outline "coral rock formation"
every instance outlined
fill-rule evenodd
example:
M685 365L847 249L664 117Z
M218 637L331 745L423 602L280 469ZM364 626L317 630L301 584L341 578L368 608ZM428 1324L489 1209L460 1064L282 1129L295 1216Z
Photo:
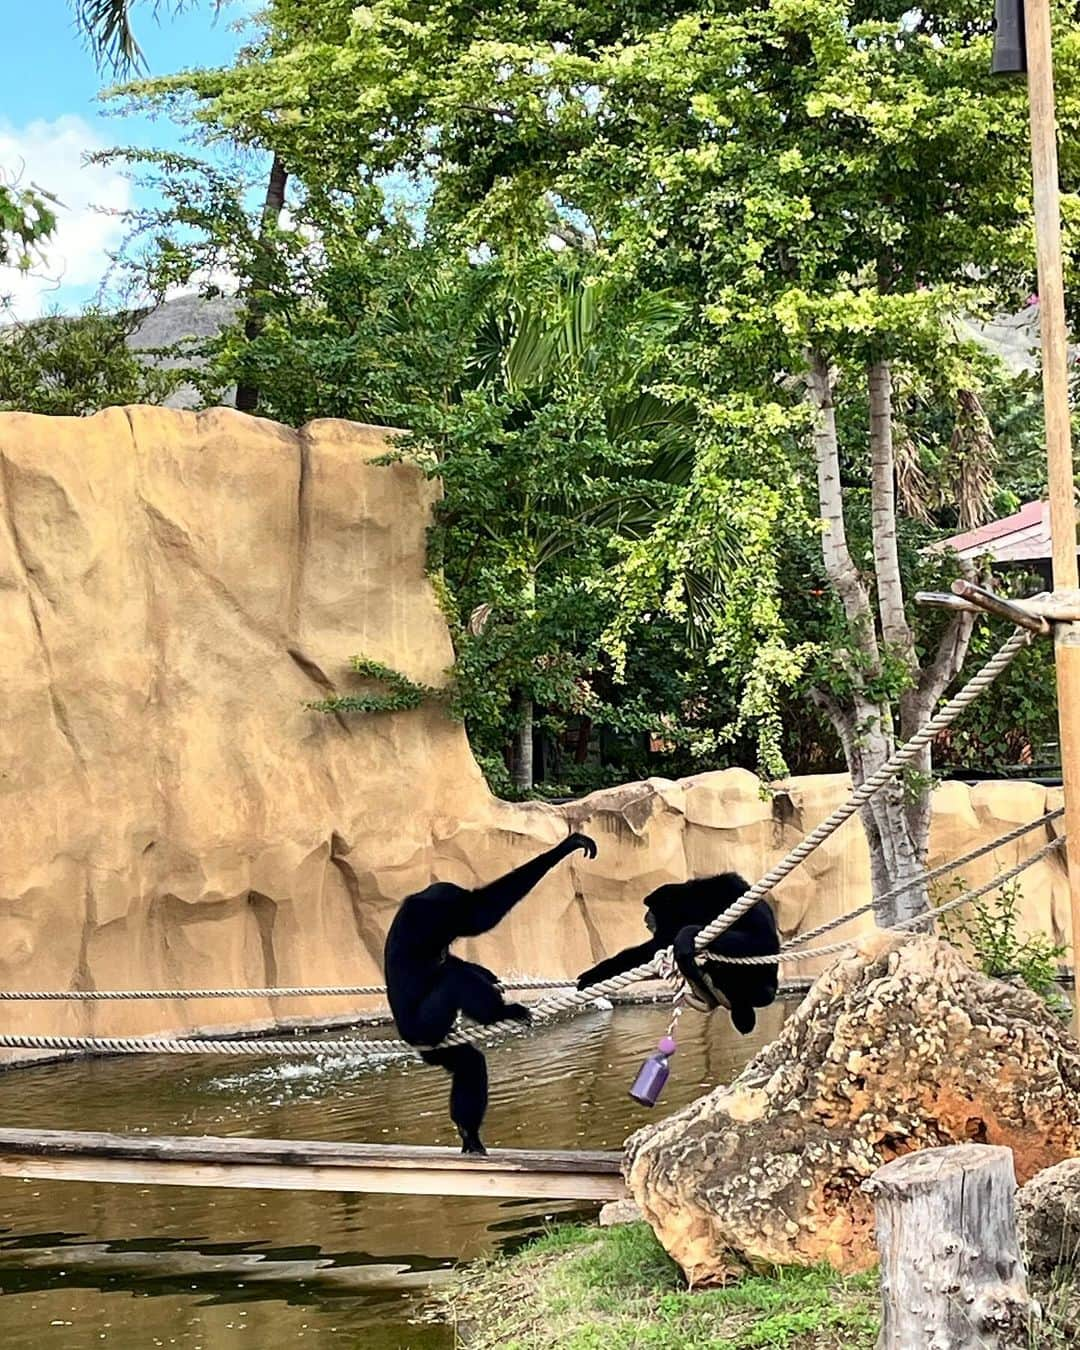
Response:
M841 1271L857 1271L875 1264L871 1202L859 1187L880 1165L915 1149L972 1141L1011 1146L1019 1181L1080 1150L1080 1047L1037 996L1016 984L989 979L970 970L954 947L931 937L900 938L881 934L825 972L774 1043L761 1052L734 1081L627 1141L626 1172L630 1191L666 1248L695 1284L722 1281L745 1264L811 1264L825 1259Z

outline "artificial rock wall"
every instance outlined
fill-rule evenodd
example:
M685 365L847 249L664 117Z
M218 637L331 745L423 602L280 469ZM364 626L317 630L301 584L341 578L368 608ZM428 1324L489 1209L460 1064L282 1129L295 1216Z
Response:
M578 827L596 835L600 857L563 863L495 934L465 947L504 973L574 974L605 952L642 937L640 899L660 883L731 867L755 878L844 797L842 776L791 780L763 799L755 776L741 770L627 785L563 807L506 805L490 797L461 729L432 705L408 713L332 719L304 703L354 686L348 659L358 653L436 686L453 659L448 633L423 569L433 488L412 467L372 464L386 448L384 431L351 423L318 421L298 432L221 408L200 414L134 407L79 420L0 413L0 989L378 984L382 940L398 900L435 877L467 884L492 878ZM13 1031L113 1034L290 1023L367 1007L363 999L247 1001L0 1005L0 1024ZM864 901L868 865L859 824L851 822L776 892L780 922L788 936ZM936 795L932 862L964 850L1052 807L1056 795L1031 785L996 783L973 789L946 783ZM1068 927L1064 865L1055 859L1032 870L1024 884L1027 919L1062 940ZM1040 830L996 859L1004 867L1046 838ZM971 883L993 874L989 859L965 874Z

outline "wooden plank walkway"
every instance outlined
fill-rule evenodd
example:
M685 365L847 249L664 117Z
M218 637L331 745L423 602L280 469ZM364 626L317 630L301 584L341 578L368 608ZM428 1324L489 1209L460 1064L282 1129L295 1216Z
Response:
M327 1191L607 1201L626 1197L620 1169L621 1155L617 1152L493 1149L485 1156L465 1156L453 1149L235 1137L147 1136L59 1130L0 1129L0 1176L30 1179Z

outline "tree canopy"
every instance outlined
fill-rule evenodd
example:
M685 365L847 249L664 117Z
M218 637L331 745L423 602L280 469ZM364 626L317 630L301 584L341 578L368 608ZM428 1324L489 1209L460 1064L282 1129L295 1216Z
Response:
M269 0L259 33L234 67L137 83L127 97L179 117L205 145L262 153L272 164L263 201L193 157L143 157L165 194L165 210L148 217L150 273L168 285L226 266L239 279L247 318L214 349L206 387L237 381L267 413L292 421L330 413L410 428L399 449L441 476L447 491L433 553L455 616L462 709L494 775L501 746L522 787L532 721L556 739L575 725L644 744L672 771L746 754L748 736L765 771L779 774L790 748L823 741L861 778L926 714L965 661L971 625L915 612L913 587L948 578L950 565L924 546L1032 483L1030 396L994 365L960 320L1021 308L1034 289L1026 98L1022 84L989 76L991 10L957 0L915 10L877 0L771 0L762 4L480 4ZM926 844L928 764L866 826L880 874L908 875ZM1061 6L1056 51L1067 252L1075 253L1079 23Z

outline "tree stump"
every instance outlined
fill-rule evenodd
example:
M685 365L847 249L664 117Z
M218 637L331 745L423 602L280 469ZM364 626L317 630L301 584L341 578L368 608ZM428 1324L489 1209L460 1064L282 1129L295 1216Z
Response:
M1031 1344L1029 1330L1038 1307L1028 1298L1024 1268L1017 1240L1014 1204L1016 1188L1012 1151L1006 1147L969 1144L924 1150L897 1159L878 1170L863 1186L875 1199L876 1238L881 1260L882 1328L877 1350L1018 1350Z

